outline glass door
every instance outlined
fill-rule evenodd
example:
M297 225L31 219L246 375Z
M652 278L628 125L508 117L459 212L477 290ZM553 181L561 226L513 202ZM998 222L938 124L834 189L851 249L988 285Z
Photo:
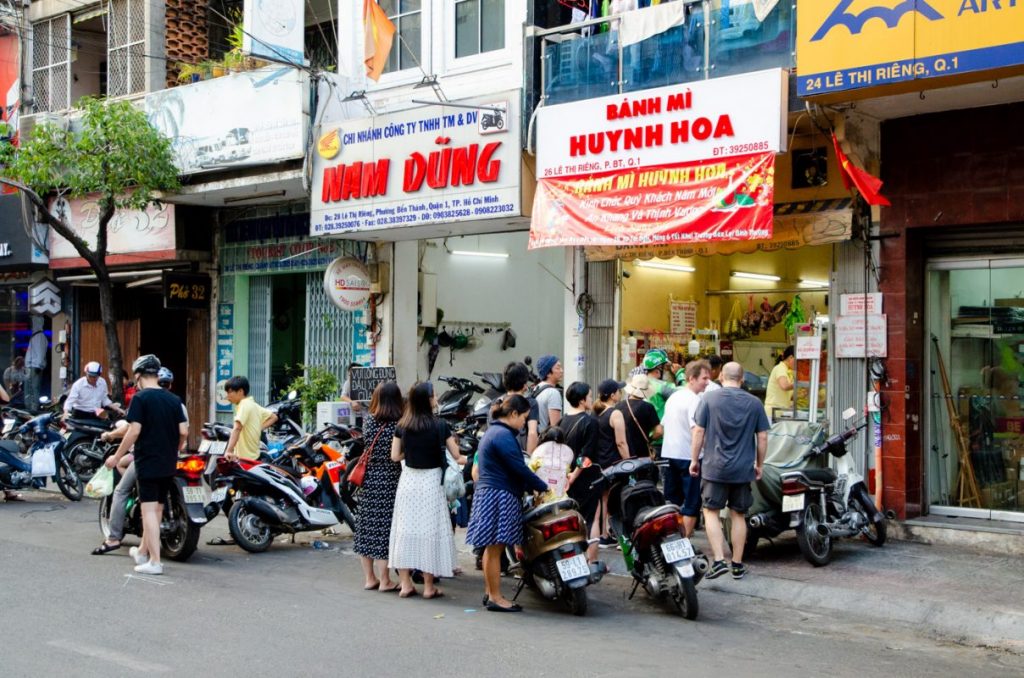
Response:
M929 264L926 296L927 352L930 367L927 382L927 490L932 513L1024 521L1024 413L1021 384L1024 373L1024 259L969 259L936 261Z

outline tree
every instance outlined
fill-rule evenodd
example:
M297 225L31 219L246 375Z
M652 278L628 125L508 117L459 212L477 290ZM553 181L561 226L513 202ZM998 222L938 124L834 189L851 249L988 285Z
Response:
M70 242L91 268L97 279L101 317L105 334L114 400L122 401L123 390L119 375L124 367L113 303L113 288L106 259L108 251L108 227L118 210L139 210L158 203L155 192L175 190L179 185L170 142L150 125L144 113L127 101L112 101L86 97L82 99L61 124L43 122L35 126L30 136L17 147L7 144L0 151L0 183L20 189L36 209L40 221L50 226L55 233ZM99 209L98 227L94 242L88 242L72 229L67 215L55 213L54 206L57 198L79 198L96 197Z

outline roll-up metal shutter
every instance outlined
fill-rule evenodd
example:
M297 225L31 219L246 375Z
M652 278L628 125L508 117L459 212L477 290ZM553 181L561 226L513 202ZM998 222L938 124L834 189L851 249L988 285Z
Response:
M321 367L329 370L337 376L340 384L345 380L347 367L352 360L354 349L354 336L355 314L338 308L328 298L324 289L324 273L308 273L306 277L306 301L307 317L305 341L305 364Z
M589 311L584 319L583 343L585 360L583 374L584 379L595 389L600 382L615 375L614 365L615 353L615 287L616 261L587 262L587 289L590 299Z
M249 296L249 309L248 378L250 382L251 394L258 403L265 404L270 401L271 322L272 318L272 276L264 275L250 277Z

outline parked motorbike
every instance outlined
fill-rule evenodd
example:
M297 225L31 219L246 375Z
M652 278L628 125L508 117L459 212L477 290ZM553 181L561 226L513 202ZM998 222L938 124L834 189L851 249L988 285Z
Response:
M196 550L202 526L216 515L217 507L206 502L207 492L203 479L203 473L207 463L206 455L189 455L178 459L174 489L169 490L163 501L163 514L160 531L161 555L179 562L187 561ZM124 534L142 535L142 518L137 485L132 485L125 506ZM109 495L99 500L99 526L105 540L110 537L110 523L113 495ZM120 480L119 474L115 471L115 482Z
M549 600L562 600L574 615L585 616L588 607L587 586L599 582L607 569L600 563L588 563L586 555L588 540L585 533L586 523L579 512L576 502L571 499L563 499L534 507L530 498L524 501L524 537L522 545L507 549L510 562L509 572L521 577L513 601L517 598L525 584Z
M438 400L438 416L452 424L461 423L469 416L471 409L469 403L474 393L484 393L484 389L467 378L438 376L438 380L449 385L449 389L443 392Z
M31 444L31 438L20 433L21 426L33 418L33 415L28 411L13 407L3 407L1 411L3 425L0 431L0 440L8 440L18 443L19 449L22 454L26 454Z
M266 409L278 416L278 420L268 429L264 433L263 437L271 456L276 457L280 452L298 441L306 433L301 424L302 420L301 402L298 397L297 391L291 390L284 399L267 405Z
M84 482L71 465L65 455L65 440L52 427L55 417L54 413L47 413L31 418L16 429L17 435L32 442L26 453L22 449L22 444L15 440L0 440L0 489L9 490L30 489L42 487L45 483L45 479L32 477L32 458L38 454L53 454L55 466L53 478L61 492L71 501L80 501L84 492Z
M346 458L346 452L353 454L355 446L345 447L332 445L330 441L324 440L324 433L328 431L334 432L335 427L330 427L323 432L305 437L301 443L289 448L281 465L304 479L308 477L315 478L319 484L329 483L341 501L335 506L339 521L345 523L354 533L355 529L355 516L358 512L357 495L359 488L347 481L347 472L350 460L358 458L358 455ZM362 446L358 445L358 451L362 454Z
M85 420L65 417L62 424L63 434L66 441L66 456L78 475L82 478L83 482L88 483L108 455L111 449L116 449L116 445L104 442L99 438L102 434L111 430L114 422L103 420Z
M666 502L657 486L659 467L668 463L645 458L624 459L606 469L592 487L610 487L608 508L612 526L618 536L624 560L634 580L630 600L641 584L654 599L670 598L681 616L691 620L697 618L699 607L696 587L710 566L707 557L695 551L689 539L685 538L682 517L678 506Z

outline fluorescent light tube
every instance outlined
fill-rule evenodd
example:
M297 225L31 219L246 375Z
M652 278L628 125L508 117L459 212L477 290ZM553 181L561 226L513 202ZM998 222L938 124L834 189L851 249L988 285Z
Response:
M808 279L800 279L799 284L804 287L811 288L825 288L829 287L829 282L820 280Z
M452 250L450 254L456 255L492 258L509 258L509 253L490 252L474 251Z
M639 267L680 272L695 272L695 268L691 266L673 264L657 262L642 261L638 261L634 264Z
M736 271L732 271L731 276L735 278L755 280L766 281L772 281L777 282L781 280L781 276L774 275Z

